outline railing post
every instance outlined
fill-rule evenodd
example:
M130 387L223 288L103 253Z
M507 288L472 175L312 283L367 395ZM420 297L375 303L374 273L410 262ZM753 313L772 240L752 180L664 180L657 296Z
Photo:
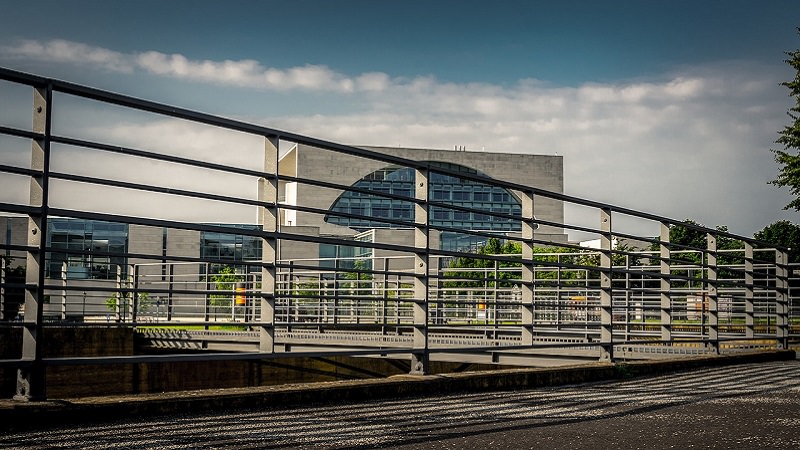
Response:
M755 313L754 300L754 269L753 264L754 254L752 244L744 242L745 250L744 270L745 292L745 326L746 338L751 339L755 337Z
M337 325L339 320L339 306L340 300L339 296L340 288L339 277L338 264L337 260L336 267L334 270L333 277L333 294L332 315L333 313L332 322L335 325Z
M211 264L206 262L205 269L206 276L205 279L205 284L204 307L204 330L208 330L209 326L211 306L211 296L210 292L212 288ZM217 308L215 305L214 310L214 316L216 322Z
M630 262L630 254L625 254L625 273L624 316L625 323L624 328L624 341L628 341L630 338L630 323L631 319L630 312L631 307L632 287L630 269L631 269Z
M67 284L67 262L62 263L60 278L61 287L60 296L60 316L61 320L66 320L67 298L67 292L66 288Z
M556 286L555 290L556 312L556 331L560 331L562 324L562 311L566 311L566 314L569 315L569 307L562 308L562 268L560 265L562 261L560 253L556 255ZM569 320L568 316L567 320Z
M287 331L291 331L292 323L298 321L299 321L299 300L293 298L294 292L292 289L292 285L294 278L294 261L289 261L289 266L288 273L286 277L286 284L287 288L283 291L287 295L286 299L287 321ZM295 311L292 313L292 303L294 299L294 305Z
M115 285L116 287L115 299L116 299L114 312L116 316L116 322L120 322L124 321L124 312L126 307L125 305L126 299L125 295L122 291L123 287L121 266L117 264L116 269Z
M521 192L522 225L521 248L522 253L521 282L521 337L523 346L532 346L534 333L534 274L535 267L533 262L534 250L534 235L536 227L534 216L534 195L532 191Z
M612 282L612 232L611 213L610 209L604 208L600 211L601 227L600 246L600 280L601 284L600 295L600 334L601 350L600 361L613 361L613 312L612 301L613 297Z
M494 280L494 289L492 290L491 303L492 310L491 318L492 318L494 327L493 338L496 338L497 332L497 311L498 305L500 284L499 279L499 268L500 262L496 260L494 262L493 276ZM486 319L489 320L490 316L490 306L487 300L483 300L486 302L485 312L486 310Z
M278 178L279 140L277 136L270 136L265 138L264 167L264 172L268 177L259 179L259 201L263 203L259 210L259 221L262 226L262 270L260 296L261 300L260 335L260 351L264 353L273 353L275 344L275 304L276 282L276 265L278 249L278 221L279 217L278 202Z
M776 251L776 303L775 307L776 311L776 341L778 349L788 349L789 324L788 319L789 314L788 293L789 285L788 254L781 250Z
M45 369L42 359L42 334L47 224L49 204L50 140L52 101L52 84L34 88L32 131L42 136L32 139L31 169L38 172L30 177L30 205L37 209L28 215L28 227L25 293L25 313L23 329L21 358L26 365L18 368L15 400L25 401L32 400L42 400L46 398Z
M382 334L387 334L387 313L389 293L388 278L388 258L384 257L382 259L381 276L383 289L382 290L382 295L381 326Z
M429 240L428 215L429 175L428 170L419 169L415 170L415 197L416 201L414 221L415 225L415 258L413 316L414 338L410 374L425 374L429 372L428 312L429 290L428 286L429 278Z
M135 325L138 318L138 309L140 308L139 301L139 266L135 265L131 265L133 275L132 276L132 286L133 290L132 293L131 322Z
M0 321L6 320L5 313L6 306L5 303L6 298L5 291L5 283L6 269L7 263L5 258L0 257Z
M167 320L168 322L172 320L174 295L173 296L174 284L174 263L170 263L168 270L168 285L167 308Z
M668 223L662 222L660 228L660 243L659 247L660 251L660 312L661 334L661 340L667 342L672 341L672 308L670 256L670 229ZM644 322L646 313L643 312L643 320Z
M718 278L717 253L717 240L714 233L709 232L707 235L707 252L706 256L707 260L707 273L706 277L707 281L707 292L709 303L709 318L708 322L709 330L709 344L716 353L720 353L719 340L719 322L718 299L718 289L717 282Z

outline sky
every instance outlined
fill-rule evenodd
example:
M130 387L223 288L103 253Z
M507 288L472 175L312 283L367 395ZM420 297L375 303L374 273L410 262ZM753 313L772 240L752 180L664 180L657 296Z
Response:
M452 149L457 146L476 151L562 155L564 159L564 193L677 219L691 219L709 226L725 225L734 233L749 236L778 219L800 222L796 212L781 209L791 200L787 192L767 183L778 175L772 152L780 130L790 122L786 110L794 104L782 82L794 77L784 52L800 48L800 3L795 0L659 1L363 1L359 0L229 1L0 1L0 66L347 144ZM192 154L220 158L215 136L194 132L181 123L146 122L77 102L59 126L85 136L109 135L122 145L158 145L144 136L155 133L171 147L179 144ZM132 167L64 150L61 164L124 172ZM0 121L15 122L4 105L24 104L12 89L0 87ZM255 143L242 141L242 151L224 151L224 160L249 164ZM566 208L567 221L580 221L582 211Z

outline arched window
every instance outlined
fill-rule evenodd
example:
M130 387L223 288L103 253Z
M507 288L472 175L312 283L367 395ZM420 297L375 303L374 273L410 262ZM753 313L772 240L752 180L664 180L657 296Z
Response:
M433 226L451 227L467 230L505 231L520 231L521 223L514 219L491 216L489 212L518 215L522 212L519 200L509 190L479 182L431 172L429 197L431 201L481 210L486 212L469 212L448 208L431 206L429 210L429 223ZM324 220L328 223L344 226L360 231L375 228L395 228L412 227L414 218L414 202L398 199L391 199L367 193L348 191L339 196L331 206L332 211L361 216L357 217L346 217L327 215ZM391 194L401 197L413 198L415 186L415 171L410 168L391 166L370 173L352 186L371 192ZM430 166L470 174L484 175L473 169L452 163L430 162ZM449 238L442 234L442 248L452 247L443 241ZM381 219L389 219L403 223L386 223Z

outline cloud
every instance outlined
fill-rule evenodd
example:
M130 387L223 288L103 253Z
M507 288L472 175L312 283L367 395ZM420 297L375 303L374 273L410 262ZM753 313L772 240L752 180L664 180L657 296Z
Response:
M679 219L690 218L709 225L725 224L734 232L749 234L776 220L791 217L780 210L788 201L787 194L767 185L777 171L769 149L787 120L785 113L791 104L779 82L787 75L779 69L741 61L718 63L678 70L647 79L585 84L571 87L549 85L529 78L508 85L442 82L431 75L400 79L378 71L346 76L320 64L286 68L269 68L254 60L224 61L196 60L154 51L126 54L65 41L27 42L18 49L0 48L4 55L87 64L113 71L181 79L201 83L278 91L300 91L338 106L333 111L288 115L278 108L256 119L267 126L349 144L451 149L455 146L466 146L468 150L520 153L558 154L564 156L565 193ZM195 156L224 157L243 165L250 157L231 149L240 147L235 138L220 154L217 136L188 128L178 122L143 123L120 121L111 124L95 123L85 128L120 145L162 149L182 149ZM596 217L567 209L567 218L574 223L586 220L591 227ZM218 100L210 95L202 109L214 111ZM262 111L269 94L251 99Z
M347 93L362 91L382 91L392 82L385 73L372 72L350 77L338 73L323 65L307 65L283 69L262 66L258 61L248 59L235 61L192 60L181 54L167 54L156 51L148 51L136 53L122 53L99 47L63 40L40 41L24 40L12 45L0 46L0 54L8 58L21 58L32 60L88 65L115 72L132 73L137 70L151 74L184 80L230 86L281 91L299 90Z
M115 72L131 73L134 69L134 65L128 55L99 47L63 40L54 40L43 42L32 40L23 40L14 44L0 46L0 54L12 58L21 58L54 62L81 64L88 64L106 69Z
M507 88L488 84L450 84L427 78L403 85L390 85L373 103L371 109L356 113L288 117L277 115L264 120L270 125L345 143L451 149L463 145L469 150L523 153L558 154L565 157L565 193L679 219L691 218L710 225L725 224L733 231L748 235L787 215L781 211L787 195L766 184L777 172L769 149L786 120L785 113L790 105L779 83L781 73L771 68L743 63L712 65L697 70L663 75L661 79L563 87L554 87L523 81ZM596 226L594 214L585 225Z

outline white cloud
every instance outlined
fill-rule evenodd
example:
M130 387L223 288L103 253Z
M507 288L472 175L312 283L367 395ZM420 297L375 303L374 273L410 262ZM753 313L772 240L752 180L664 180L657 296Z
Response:
M690 218L711 225L726 224L734 231L747 235L788 214L781 211L787 195L766 184L777 172L769 149L785 121L785 110L790 106L778 82L780 74L763 67L740 64L733 71L729 65L669 75L660 80L556 88L525 81L505 89L495 85L438 83L434 78L419 79L404 85L392 85L363 113L269 118L270 125L337 141L357 144L443 148L466 145L467 149L565 155L565 188L567 193L679 219Z
M786 215L779 210L788 200L786 194L766 184L777 172L769 149L786 121L785 112L790 105L779 80L786 74L771 68L736 62L686 69L654 79L585 84L573 87L555 87L527 78L507 87L486 83L446 83L428 75L404 80L377 71L348 76L324 66L310 65L283 69L266 67L254 60L226 61L193 60L182 56L151 51L129 55L64 41L28 42L18 50L3 47L4 55L88 64L114 71L129 71L212 84L283 91L296 90L324 94L348 113L314 111L289 117L277 111L263 121L267 125L334 141L354 144L452 149L456 145L476 150L564 155L566 193L676 218L691 218L708 225L726 224L735 232L749 234ZM98 123L95 130L103 130L125 145L161 145L143 138L169 136L167 147L189 149L193 155L219 156L216 136L186 128L174 122L153 124L117 123L108 130ZM209 99L205 109L214 112L214 99Z
M181 54L167 54L156 51L149 51L127 54L75 42L60 40L42 41L26 40L12 45L0 46L0 54L6 57L94 66L106 70L129 73L139 70L152 74L185 80L223 85L281 91L294 90L323 91L341 93L349 93L357 91L379 91L385 89L391 82L387 74L376 72L365 73L353 78L338 73L323 65L308 65L283 69L262 66L258 61L248 59L235 61L192 60Z
M23 40L11 45L0 46L0 53L8 57L29 59L78 64L89 64L104 68L111 71L129 73L133 71L134 66L128 55L102 48L64 40L54 40L46 42L31 40Z

